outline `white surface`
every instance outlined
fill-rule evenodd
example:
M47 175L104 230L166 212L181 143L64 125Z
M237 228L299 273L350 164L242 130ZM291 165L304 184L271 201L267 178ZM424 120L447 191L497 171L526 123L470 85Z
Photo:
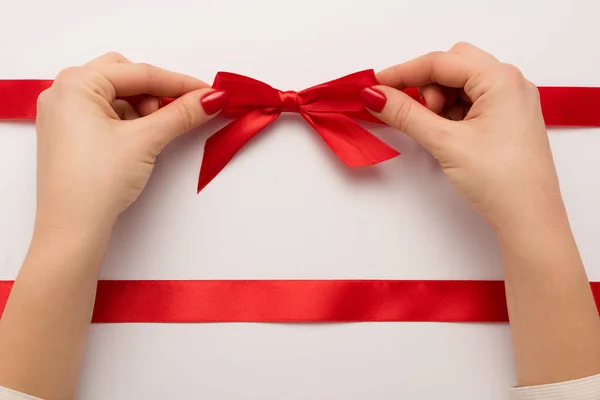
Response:
M298 116L285 116L246 147L200 195L194 194L204 140L222 121L182 138L163 153L145 195L121 218L102 271L103 278L123 279L274 278L347 278L500 279L501 273L498 251L486 224L451 189L429 156L417 145L394 131L378 129L383 138L403 151L403 155L376 168L348 171ZM564 1L541 0L484 2L479 0L431 1L387 0L356 1L134 0L90 3L71 0L44 2L4 0L0 6L0 78L53 77L62 67L80 63L112 49L130 58L198 76L210 82L218 70L243 73L284 89L300 89L365 68L380 69L432 50L446 49L459 40L469 41L518 66L538 85L600 85L598 72L600 27L596 21L600 6L596 0ZM181 398L236 399L506 399L508 387L515 383L508 325L386 323L333 325L206 324L200 325L93 325L80 393L82 399ZM13 279L25 254L32 228L35 200L35 132L32 124L0 124L0 279ZM600 169L598 130L552 130L551 140L569 213L591 279L600 280L600 256L595 243L600 234L600 185L594 174Z

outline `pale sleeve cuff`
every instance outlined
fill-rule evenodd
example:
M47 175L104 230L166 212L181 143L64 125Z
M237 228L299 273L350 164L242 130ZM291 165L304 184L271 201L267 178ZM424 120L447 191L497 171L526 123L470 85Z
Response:
M534 386L512 388L510 391L510 400L596 400L600 399L600 374L571 381Z
M36 397L23 393L4 387L0 386L0 400L43 400Z

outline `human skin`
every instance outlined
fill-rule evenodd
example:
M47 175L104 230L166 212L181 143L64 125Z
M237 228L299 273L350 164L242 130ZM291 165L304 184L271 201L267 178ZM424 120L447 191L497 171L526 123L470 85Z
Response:
M38 202L34 233L29 252L19 274L0 323L0 385L48 399L66 399L75 397L100 266L114 225L119 215L138 198L152 171L156 157L172 139L204 123L225 105L226 94L213 92L204 82L147 65L131 63L121 55L110 53L82 67L61 71L52 88L42 94L38 106ZM587 279L566 217L536 89L515 67L504 65L486 53L468 44L458 44L448 52L435 52L380 72L378 78L382 85L364 90L360 97L374 115L420 142L438 161L457 191L480 212L496 233L503 257L509 313L514 342L519 385L528 385L561 381L600 373L600 324ZM406 87L419 87L429 107L424 107L397 90ZM138 108L118 98L146 93ZM176 101L159 110L158 97L179 97Z

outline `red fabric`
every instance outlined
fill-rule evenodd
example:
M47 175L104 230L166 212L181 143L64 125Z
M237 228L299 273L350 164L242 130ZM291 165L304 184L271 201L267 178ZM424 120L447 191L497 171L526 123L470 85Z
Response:
M547 126L564 126L595 127L600 126L600 88L594 87L538 87L540 96L544 118Z
M40 93L51 86L53 81L49 80L0 80L0 119L34 119L36 115L36 105L37 99Z
M245 76L224 72L218 72L212 87L229 93L229 103L221 115L237 119L210 137L206 142L198 185L198 193L215 177L244 145L283 112L298 112L312 126L335 154L349 167L372 165L392 158L400 154L361 126L352 119L358 119L373 122L378 122L362 105L359 100L360 90L378 84L373 70L359 72L297 92L292 91L282 92L264 83Z

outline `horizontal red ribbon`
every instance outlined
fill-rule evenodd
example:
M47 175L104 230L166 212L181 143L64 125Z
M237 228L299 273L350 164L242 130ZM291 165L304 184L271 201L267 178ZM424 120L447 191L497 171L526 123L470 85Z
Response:
M507 322L508 318L503 281L433 280L106 280L99 281L96 302L92 321L98 323L129 323L226 322L386 322L399 321L422 322ZM12 281L0 281L0 312L3 310L13 283ZM600 308L600 282L592 282L591 287L598 307Z
M547 126L552 127L560 126L567 127L600 127L600 88L596 87L538 87L544 116ZM0 80L0 119L34 119L36 115L36 101L40 93L52 85L53 80ZM414 98L418 100L418 91L413 88L404 90Z

